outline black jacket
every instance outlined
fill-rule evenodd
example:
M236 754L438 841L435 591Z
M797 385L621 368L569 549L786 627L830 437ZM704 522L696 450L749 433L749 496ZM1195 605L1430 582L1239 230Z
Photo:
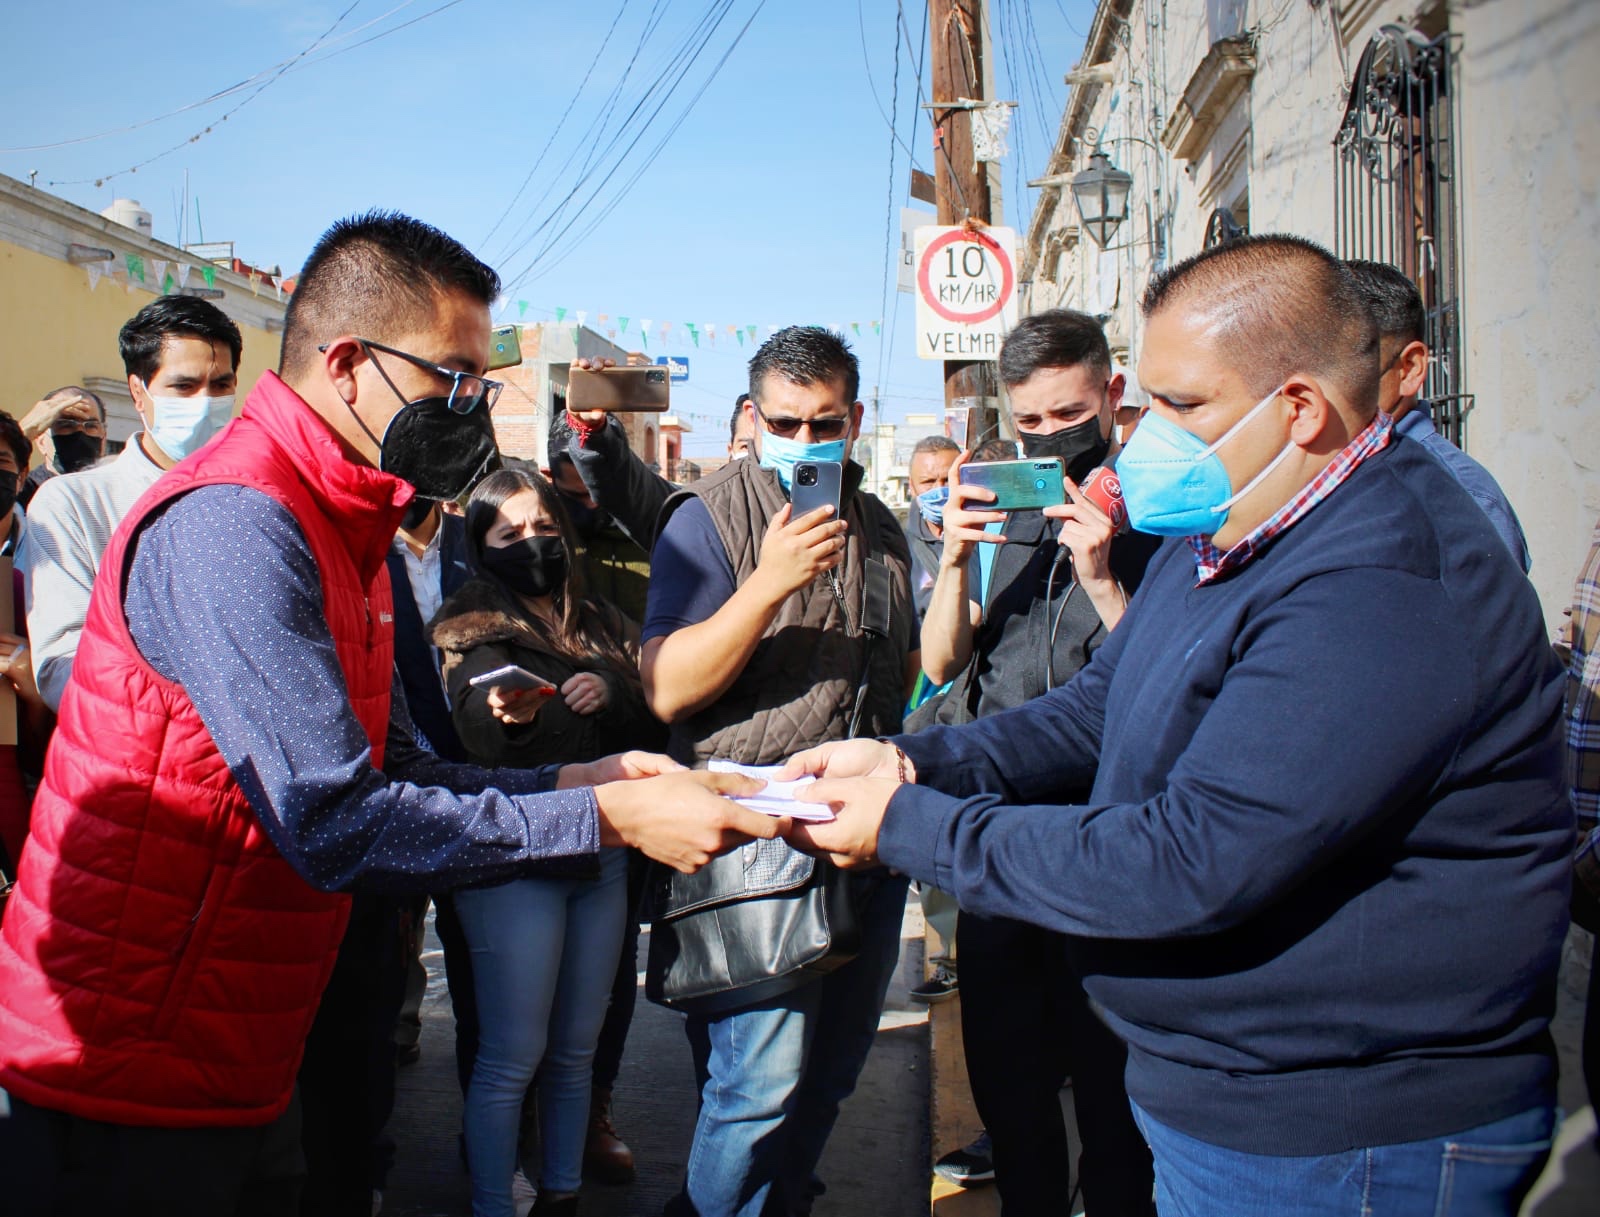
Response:
M412 718L423 740L437 755L453 762L468 759L453 725L443 689L439 664L413 594L403 553L392 547L386 559L391 582L395 617L395 660ZM442 599L448 600L467 580L469 573L466 556L464 524L461 518L444 513L440 525L440 578Z

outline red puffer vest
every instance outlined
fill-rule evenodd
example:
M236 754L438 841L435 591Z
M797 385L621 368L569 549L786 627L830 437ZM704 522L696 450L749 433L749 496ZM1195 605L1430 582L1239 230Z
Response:
M325 422L270 372L257 384L240 416L207 448L161 479L124 520L103 558L11 900L0 936L0 1087L34 1104L99 1121L169 1127L260 1125L278 1117L288 1105L309 1027L332 969L348 915L349 897L317 891L294 871L267 838L185 692L146 665L133 643L121 608L133 540L142 522L179 495L207 483L241 484L263 491L293 512L320 571L327 616L356 713L381 767L393 665L392 606L384 558L411 490L393 477L349 462Z

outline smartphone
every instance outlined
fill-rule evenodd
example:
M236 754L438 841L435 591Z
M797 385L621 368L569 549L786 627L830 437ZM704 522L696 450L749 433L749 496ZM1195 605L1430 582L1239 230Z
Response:
M491 329L490 357L485 370L491 371L517 365L522 362L519 327L515 325L509 325Z
M470 679L468 683L471 688L492 687L515 690L530 690L554 694L557 690L556 685L551 681L512 663L490 671Z
M646 365L642 366L621 366L590 370L573 367L569 370L566 406L574 414L595 410L611 412L665 412L670 406L669 368L663 366Z
M798 519L824 505L833 506L835 519L838 515L841 497L842 465L836 461L802 461L795 464L791 492L791 520Z
M1011 460L966 464L959 471L960 484L984 487L997 494L994 503L972 504L976 509L1006 511L1042 508L1064 504L1066 499L1063 481L1064 467L1061 458Z

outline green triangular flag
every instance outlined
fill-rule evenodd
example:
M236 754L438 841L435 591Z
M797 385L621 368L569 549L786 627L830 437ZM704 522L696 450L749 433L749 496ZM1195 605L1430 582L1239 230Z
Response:
M519 319L524 318L529 307L529 302L525 300L519 300L517 303L519 315Z
M556 319L558 323L563 321L568 310L564 307L557 307L556 311Z
M628 330L630 318L626 316L619 316L621 332L626 333Z
M742 348L745 338L745 333L743 329L734 331L739 344Z
M648 348L648 330L642 327L640 332L641 344L644 348Z
M745 327L749 337L752 342L756 340L758 331L758 327L752 324Z
M881 320L876 320L872 322L873 330L875 335L881 335L881 329L882 325Z
M142 284L146 280L143 256L128 252L125 257L127 272L130 279L137 277Z
M852 321L851 326L853 331L856 336L860 336L860 326L859 322Z
M169 271L164 278L162 291L164 295L172 294L175 286L175 279L172 273Z
M700 332L698 329L691 326L690 332L695 346L697 349L700 344Z
M202 275L208 288L214 288L216 275L216 268L211 265L207 265L201 268Z

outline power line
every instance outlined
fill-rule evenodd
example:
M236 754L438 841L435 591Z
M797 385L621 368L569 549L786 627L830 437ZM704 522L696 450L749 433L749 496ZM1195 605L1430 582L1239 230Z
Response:
M631 0L623 0L575 92L550 134L523 181L507 206L481 241L479 246L486 246L520 199L542 164L546 155L581 96Z
M53 179L47 183L52 186L93 183L97 187L117 177L136 172L141 168L161 160L190 145L196 143L214 130L215 126L228 120L289 72L326 60L355 49L392 34L455 6L464 0L450 0L425 13L354 44L336 49L327 49L326 53L311 60L307 58L325 42L329 36L362 0L354 0L330 28L302 52L281 64L262 84L235 106L203 129L164 151L136 163L126 168L98 176L75 179ZM415 0L408 0L375 20L380 21L407 6ZM237 93L242 86L235 86L216 97ZM371 27L372 21L357 29ZM267 73L260 73L252 81ZM350 31L347 37L358 31Z
M301 56L294 56L271 65L232 85L201 98L157 115L131 123L81 136L40 144L0 148L0 154L50 150L76 145L131 132L221 100L246 89L258 81L285 67L292 67ZM350 46L335 52L332 48L417 2L417 0L404 0L395 7L327 42L323 49L327 52L301 64L302 68L355 48ZM401 25L374 37L381 37L405 27Z
M900 42L897 17L894 39L888 181L888 193L886 209L882 291L880 301L880 319L886 313L890 290L891 268L891 253L893 246L896 192L895 188L896 146L899 140L896 124L898 117L898 99L900 64ZM877 381L882 384L885 363L885 344L880 343ZM866 51L863 23L863 56ZM894 278L898 278L898 268L894 267ZM858 19L861 14L861 6L858 0Z
M629 124L680 60L687 60L676 72L673 83L578 208L576 214L547 238L523 269L508 280L508 291L523 283L575 226L584 221L586 226L569 242L567 250L543 266L546 272L562 262L619 205L660 154L720 72L767 3L759 0L743 25L658 142L647 153L617 191L592 214L590 210L609 183L619 173L685 79L688 69L699 59L736 1L728 0L719 7L713 4L696 27L707 27L696 46L685 45L637 103L600 158L586 170L557 207L509 257L527 247L545 231L559 221L593 174L599 171L608 154L625 135Z

